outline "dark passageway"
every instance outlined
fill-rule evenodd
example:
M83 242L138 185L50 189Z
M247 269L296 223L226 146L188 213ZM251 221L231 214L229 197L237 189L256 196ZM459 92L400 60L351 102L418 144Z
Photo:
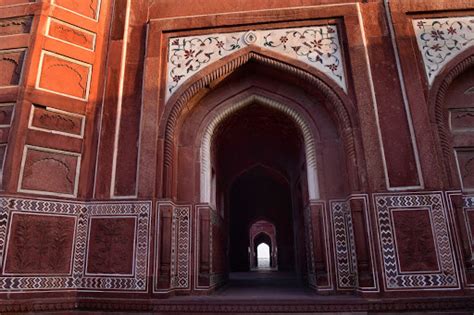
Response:
M228 267L230 274L229 285L239 287L249 285L259 287L284 286L288 285L298 287L303 281L306 272L304 246L304 228L302 214L302 195L300 191L300 182L306 180L301 170L305 160L301 134L294 122L282 112L265 105L253 104L238 111L225 120L219 128L215 141L214 159L216 168L216 203L224 206L225 221L228 227ZM251 253L262 240L253 245L249 232L253 224L260 220L271 222L277 232L275 238L275 268L283 273L250 273L252 257ZM272 242L267 240L269 247Z

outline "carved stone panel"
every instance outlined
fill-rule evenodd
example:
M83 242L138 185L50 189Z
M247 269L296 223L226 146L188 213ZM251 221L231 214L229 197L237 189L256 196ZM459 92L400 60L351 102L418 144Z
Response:
M459 110L454 110L450 111L450 125L451 129L453 132L457 132L474 131L474 109L457 109Z
M99 13L100 4L101 0L83 0L79 1L73 0L53 0L52 3L63 8L81 15L94 19L98 19Z
M459 282L449 225L448 214L445 207L442 193L435 192L433 193L405 194L374 194L374 199L377 217L381 256L384 270L384 284L386 290L410 290L421 288L425 290L445 288L459 288Z
M474 191L474 148L469 148L467 149L461 149L456 151L456 155L459 169L459 173L463 189L469 191Z
M34 105L30 116L29 129L39 130L47 132L82 138L84 133L85 117L81 115L66 112L52 108Z
M5 274L71 274L71 269L72 251L75 229L75 218L71 216L56 216L20 213L13 213L11 218L10 233L4 271Z
M86 272L89 274L105 274L128 275L132 275L133 271L134 257L136 220L134 217L124 218L113 218L99 217L97 218L92 218L90 223L89 242L88 251L87 268Z
M0 50L0 86L17 86L20 82L26 49L15 49L13 50Z
M11 125L12 121L14 107L15 103L0 103L0 127L8 127Z
M48 26L47 33L48 36L59 40L65 42L90 50L94 50L95 46L96 35L93 33L70 24L54 19L50 18L48 22Z
M30 33L33 16L23 16L21 17L17 17L0 19L0 36L13 35L25 33Z
M438 271L439 269L435 244L432 229L432 224L428 208L418 210L393 210L392 213L394 227L396 246L399 257L401 272L419 272Z
M77 186L80 161L80 155L75 153L61 151L43 148L34 147L30 146L26 146L24 152L20 177L19 191L25 192L63 196L76 196L77 192Z
M38 79L36 85L37 88L58 94L84 100L88 99L90 79L92 69L91 65L60 55L45 51L43 51L41 61Z

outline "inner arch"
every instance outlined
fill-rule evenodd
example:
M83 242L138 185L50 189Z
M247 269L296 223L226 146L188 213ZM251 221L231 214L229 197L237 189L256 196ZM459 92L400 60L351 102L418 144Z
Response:
M222 121L241 109L253 104L259 104L277 110L286 115L298 126L303 137L307 171L307 176L308 192L310 200L318 200L320 197L320 193L317 168L315 142L309 124L304 117L295 110L284 104L260 95L254 94L246 98L229 106L221 106L222 109L209 124L206 129L202 140L200 153L201 169L200 180L201 186L200 201L204 203L210 203L212 199L212 180L211 157L211 148L216 131Z

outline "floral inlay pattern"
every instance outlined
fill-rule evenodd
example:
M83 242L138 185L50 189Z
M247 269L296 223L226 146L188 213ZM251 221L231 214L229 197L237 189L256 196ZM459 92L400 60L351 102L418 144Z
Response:
M455 17L444 19L425 19L413 20L416 35L419 48L422 54L426 72L429 84L432 85L436 76L440 73L444 66L459 54L470 47L474 46L474 17Z
M280 53L286 56L303 62L315 68L324 73L338 84L342 89L347 90L340 44L336 26L320 26L316 27L307 27L291 29L279 29L205 35L174 38L169 39L166 101L191 76L218 60L244 48L253 45Z

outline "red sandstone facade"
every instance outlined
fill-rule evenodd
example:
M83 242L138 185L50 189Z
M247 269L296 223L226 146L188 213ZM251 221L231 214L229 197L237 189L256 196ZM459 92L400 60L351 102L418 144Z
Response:
M79 308L173 311L305 311L449 309L468 310L474 308L474 6L473 0L370 0L362 1L326 0L197 1L96 0L0 0L0 150L2 170L0 205L0 311ZM178 304L169 299L175 295L204 295L225 283L229 271L249 268L250 227L260 219L274 224L278 269L294 270L305 284L327 297L343 294L363 298L349 302L269 305L262 302L245 306Z

